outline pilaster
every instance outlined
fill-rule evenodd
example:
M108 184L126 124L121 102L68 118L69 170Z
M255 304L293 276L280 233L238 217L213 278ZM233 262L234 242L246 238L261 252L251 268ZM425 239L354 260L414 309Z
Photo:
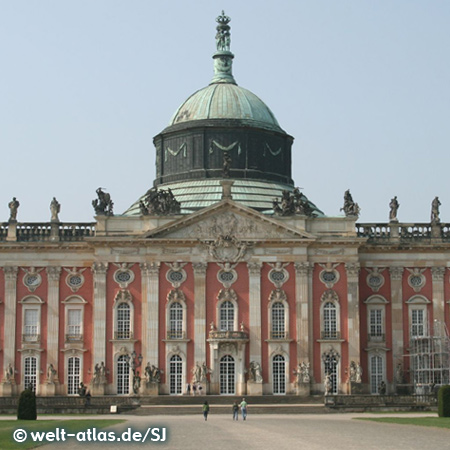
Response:
M359 277L360 267L359 263L353 262L355 263L346 263L345 266L347 273L347 288L348 310L348 333L349 355L349 361L355 361L358 365L360 362L360 328L359 305Z
M207 263L201 262L193 263L194 275L194 296L195 300L194 309L194 361L201 363L206 361L206 277Z
M106 274L108 267L108 263L96 262L92 265L92 269L94 276L94 293L93 316L93 339L92 362L93 367L95 364L106 360Z
M261 270L262 264L258 262L247 262L249 277L249 343L250 361L254 361L261 364L261 350L262 346L261 327Z
M5 281L4 315L4 338L3 355L4 353L3 362L3 370L2 374L4 374L9 364L15 367L16 342L16 307L17 279L18 267L4 267ZM8 318L8 323L6 323L6 318Z
M144 366L149 362L159 367L159 278L160 262L140 263L142 278L142 347L141 351L144 358Z
M442 324L445 324L445 320L444 307L445 303L444 294L444 279L446 268L444 267L431 267L432 279L432 299L433 315L434 321L437 321Z
M49 267L46 269L48 282L47 305L47 364L53 364L54 369L58 367L58 363L59 347L58 343L59 331L59 284L61 269L61 267ZM59 374L57 373L54 381L58 381Z
M391 287L392 318L392 345L394 362L394 368L399 363L403 364L403 360L402 355L404 354L403 327L403 305L402 282L404 267L390 267Z
M310 343L310 323L312 325L312 321L310 321L310 307L311 297L309 278L312 272L310 264L307 262L295 263L296 283L296 325L297 347L297 362L302 361L306 363L310 362L309 341Z

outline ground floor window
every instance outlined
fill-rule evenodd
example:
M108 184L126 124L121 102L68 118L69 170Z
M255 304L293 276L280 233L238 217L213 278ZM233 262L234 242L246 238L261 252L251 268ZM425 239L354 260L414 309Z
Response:
M276 355L273 359L272 367L273 383L273 394L278 394L278 395L286 393L286 383L285 368L286 364L285 359L282 355Z
M80 376L81 365L79 357L68 357L67 376L68 376L67 383L67 391L68 395L74 395L78 394L78 389L81 381Z
M370 378L371 394L375 394L379 393L379 389L380 385L383 380L383 360L381 356L374 355L370 357Z
M335 352L330 352L323 355L324 369L324 375L329 375L331 384L331 389L330 394L338 394L338 367L339 355Z
M233 357L229 355L226 355L220 359L220 394L227 395L231 395L235 394L235 362Z
M175 395L182 394L182 379L183 365L181 357L179 355L175 355L170 358L169 370L170 394Z
M31 386L33 391L36 392L37 378L37 357L26 357L24 360L24 387L27 388Z
M118 358L117 365L117 395L124 395L129 394L130 384L130 380L129 365L127 360L126 355L123 355Z

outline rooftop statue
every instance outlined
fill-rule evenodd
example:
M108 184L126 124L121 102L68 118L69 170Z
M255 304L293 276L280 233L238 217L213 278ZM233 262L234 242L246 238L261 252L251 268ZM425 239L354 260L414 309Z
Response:
M53 199L50 204L51 218L51 222L59 222L59 220L58 213L59 215L61 205L60 204L56 199L54 196Z
M229 23L231 19L225 15L224 11L222 11L222 14L215 19L218 24L217 28L216 41L216 45L217 51L225 51L229 52L230 50L231 36Z
M440 219L439 214L440 214L439 209L441 202L440 202L438 197L436 196L432 202L431 211L431 224L436 224L440 223Z
M398 210L400 205L397 199L397 196L396 196L392 199L391 200L389 206L390 206L389 221L392 222L398 222L397 215Z
M140 202L140 206L141 214L146 215L150 214L153 215L162 215L179 214L181 209L181 204L176 199L170 188L167 190L154 188L150 188L147 192L143 201Z
M19 201L14 196L11 202L9 202L8 206L10 210L10 216L9 221L15 222L17 219L17 215L18 209L20 205Z
M94 208L96 215L102 215L113 216L113 203L110 194L103 191L103 188L97 188L96 192L99 198L92 201L92 204Z
M301 193L299 188L295 188L292 193L287 190L282 191L282 195L281 202L278 202L278 198L273 200L273 210L275 215L283 216L298 215L305 215L309 217L313 217L316 216L313 209L310 205L306 196L302 193Z
M223 153L223 177L225 178L229 178L230 174L231 163L232 161L231 157L227 151Z
M354 202L351 194L349 188L346 192L345 190L344 199L344 204L343 208L340 209L344 211L345 216L354 216L358 217L360 212L360 208L358 204Z

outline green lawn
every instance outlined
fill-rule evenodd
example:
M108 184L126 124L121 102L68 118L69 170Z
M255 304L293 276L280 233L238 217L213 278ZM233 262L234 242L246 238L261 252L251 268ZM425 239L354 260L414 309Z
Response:
M382 417L378 418L358 418L355 420L362 420L378 422L383 423L388 423L406 425L422 426L444 428L450 429L450 418L430 417L416 417L412 418L400 417Z
M125 422L124 420L88 420L84 419L54 420L45 420L28 421L26 420L0 420L0 445L1 450L6 450L19 449L23 450L35 448L49 442L36 443L29 437L24 443L18 443L14 441L13 436L14 431L18 429L23 429L28 433L34 431L54 431L57 427L65 429L67 433L74 433L94 427L98 429L114 425ZM68 438L71 440L75 438Z

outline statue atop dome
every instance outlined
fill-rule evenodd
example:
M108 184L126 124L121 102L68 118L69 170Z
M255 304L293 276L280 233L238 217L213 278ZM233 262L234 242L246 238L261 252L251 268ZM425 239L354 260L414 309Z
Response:
M231 36L229 23L231 19L225 14L223 10L221 15L216 18L216 22L218 23L217 30L216 39L216 43L217 51L222 52L220 51L225 51L229 52L230 48Z

